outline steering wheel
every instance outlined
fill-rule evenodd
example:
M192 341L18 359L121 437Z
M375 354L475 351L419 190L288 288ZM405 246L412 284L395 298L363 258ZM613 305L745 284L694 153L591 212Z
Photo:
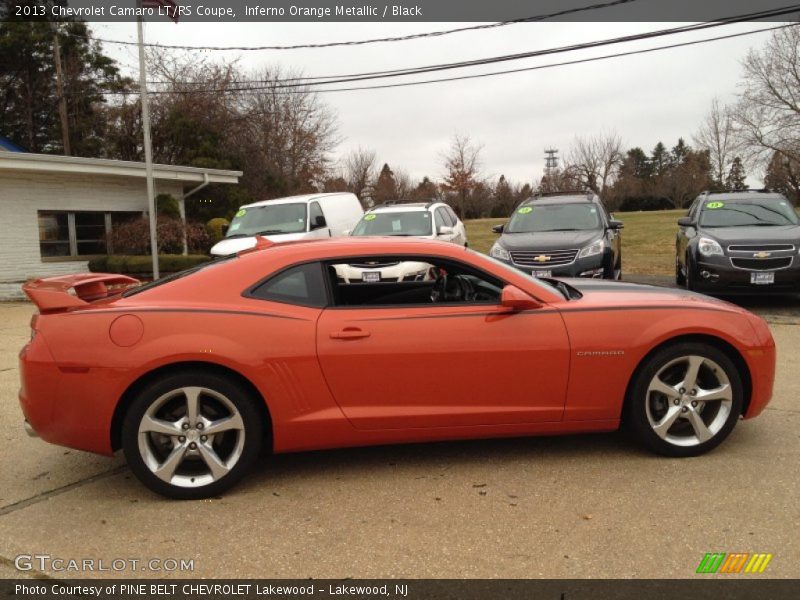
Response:
M440 302L450 303L455 302L466 302L475 301L477 294L472 284L469 280L458 275L449 277L445 274L440 274L431 293L431 299L433 303Z

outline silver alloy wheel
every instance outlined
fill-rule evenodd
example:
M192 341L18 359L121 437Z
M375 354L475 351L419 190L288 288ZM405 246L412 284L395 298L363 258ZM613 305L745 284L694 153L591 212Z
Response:
M159 397L149 407L141 419L138 430L138 448L143 461L153 474L169 484L181 487L199 487L215 482L224 476L236 465L243 451L245 439L244 422L236 406L224 395L206 387L181 387Z
M696 446L711 440L724 427L730 416L733 403L733 391L728 377L723 368L709 358L696 355L678 357L664 365L655 375L648 386L646 402L646 415L652 429L660 438L676 446Z

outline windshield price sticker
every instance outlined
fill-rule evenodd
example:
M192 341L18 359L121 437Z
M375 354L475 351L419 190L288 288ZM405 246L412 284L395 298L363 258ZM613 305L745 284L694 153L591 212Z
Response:
M532 212L533 211L533 207L528 207L523 207L518 210L518 213L521 214L528 214Z
M710 202L706 204L706 208L713 209L718 209L724 207L724 202L720 202L718 201L716 202Z
M366 215L364 218L365 221L371 221L375 219L377 215L373 214L368 214L370 215Z
M246 210L244 209L240 209L235 215L235 217L242 217L246 214Z

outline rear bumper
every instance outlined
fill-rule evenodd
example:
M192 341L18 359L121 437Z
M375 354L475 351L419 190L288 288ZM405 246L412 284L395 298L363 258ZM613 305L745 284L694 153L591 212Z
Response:
M110 372L98 373L96 369L88 369L84 372L62 371L53 359L41 333L38 333L30 343L23 348L19 355L20 381L19 402L25 421L24 428L29 435L37 436L49 443L106 455L112 455L110 430L114 404L103 400L116 397L113 391L115 384Z

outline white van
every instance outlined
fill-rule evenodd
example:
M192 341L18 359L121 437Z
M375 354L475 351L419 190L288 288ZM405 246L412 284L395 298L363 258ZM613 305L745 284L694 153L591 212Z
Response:
M351 193L322 193L287 197L258 202L243 206L237 212L228 229L225 238L212 247L211 256L223 256L256 246L255 236L260 235L272 241L291 241L324 237L337 237L346 235L359 221L363 215L363 209L357 197Z

